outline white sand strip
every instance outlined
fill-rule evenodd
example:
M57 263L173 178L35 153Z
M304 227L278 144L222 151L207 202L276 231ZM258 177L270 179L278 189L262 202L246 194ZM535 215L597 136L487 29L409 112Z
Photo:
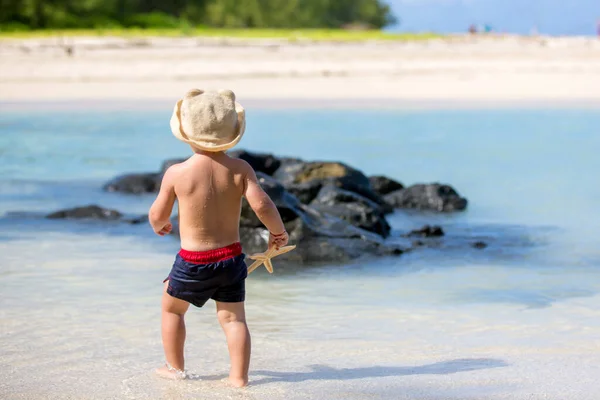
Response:
M226 87L234 89L240 99L326 99L339 104L342 100L363 101L386 100L432 102L551 102L596 102L600 100L600 40L584 38L558 38L532 39L509 37L504 39L494 38L439 40L421 43L293 44L278 42L252 42L220 44L192 39L149 39L141 45L137 42L120 39L69 39L74 51L69 57L59 39L7 41L0 41L0 101L99 100L172 100L191 87L217 88Z

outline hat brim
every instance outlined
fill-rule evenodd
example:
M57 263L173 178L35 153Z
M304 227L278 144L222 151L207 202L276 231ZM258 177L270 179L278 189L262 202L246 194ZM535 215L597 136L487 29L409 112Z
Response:
M242 138L245 131L245 111L241 104L235 102L235 108L237 115L238 122L237 124L235 138L231 141L227 143L217 144L209 142L190 139L185 133L182 127L180 113L183 100L179 100L176 104L170 121L170 125L173 135L178 139L199 149L204 151L215 152L225 151L237 145Z

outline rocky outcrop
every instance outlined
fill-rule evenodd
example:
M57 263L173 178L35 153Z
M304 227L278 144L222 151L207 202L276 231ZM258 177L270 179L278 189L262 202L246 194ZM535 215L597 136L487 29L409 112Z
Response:
M297 196L300 201L305 204L310 204L317 196L322 189L328 186L332 186L347 191L355 193L376 203L381 207L385 214L394 211L383 198L372 189L369 179L361 172L343 163L335 162L307 162L297 159L283 159L280 167L273 176L277 180L282 183L285 188L292 193Z
M408 240L401 237L419 238L413 247L426 245L426 238L436 238L444 234L439 226L427 226L404 235L396 234L394 239L390 239L391 228L385 216L397 208L407 208L440 212L458 211L466 208L467 200L463 198L450 186L440 184L416 185L406 188L399 182L384 176L367 177L364 173L346 164L339 162L308 162L295 158L279 158L272 155L238 150L227 154L247 161L255 170L260 184L276 204L290 236L290 241L298 246L295 251L282 255L281 259L303 264L343 262L367 255L398 255L410 247ZM184 161L184 159L165 160L159 172L147 174L130 174L116 178L105 186L105 190L127 193L146 193L158 191L163 174L172 165ZM263 252L267 247L268 233L247 202L243 200L240 221L240 234L246 253ZM132 223L142 223L147 221L146 216L127 220Z
M390 205L396 208L405 208L440 212L461 211L467 208L467 200L459 195L451 186L437 183L432 184L419 184L411 186L407 188L392 192L384 196L385 201Z
M87 206L79 207L57 211L47 215L46 218L51 219L85 219L108 220L120 220L124 215L115 210L108 209L95 205L89 205Z
M163 175L170 166L184 161L187 159L173 159L164 161L159 172L155 173L139 173L127 174L119 176L104 185L103 190L110 192L118 192L128 194L135 194L154 193L159 191Z
M362 257L388 255L401 255L405 249L398 245L394 245L386 242L379 236L355 227L340 219L309 208L300 211L297 218L285 224L290 236L290 243L297 245L296 250L281 256L281 260L291 261L302 264L329 263L342 263ZM246 253L251 254L265 251L268 245L268 233L264 228L241 226L240 230L241 240Z
M275 203L283 219L290 238L290 242L297 245L296 251L284 254L280 257L281 261L288 261L303 264L309 264L335 262L346 262L363 256L384 255L400 255L404 250L401 246L385 242L382 236L354 226L350 223L336 216L307 205L303 204L277 181L265 174L258 173L259 182ZM248 204L244 202L242 208L240 223L240 235L244 250L247 254L262 252L268 247L268 232L260 222Z
M399 182L384 176L370 176L369 180L371 187L376 193L382 196L390 193L404 188L404 186Z
M133 216L125 215L118 211L117 210L109 209L96 205L89 205L87 206L77 207L69 209L60 210L46 215L45 218L50 219L68 219L87 220L110 221L117 221L130 224L144 224L148 223L148 215L137 215Z
M373 176L369 178L362 172L341 162L308 162L295 158L278 158L271 154L254 153L243 150L228 152L230 156L245 160L259 173L270 176L298 199L302 203L307 205L312 203L323 189L330 186L359 195L379 205L384 214L389 214L396 208L407 208L440 212L460 211L466 208L467 200L459 195L451 186L436 183L432 184L419 184L404 188L401 183L385 176ZM136 194L158 192L164 171L172 165L186 160L184 159L173 159L164 162L159 172L122 175L107 183L103 188L108 191ZM348 204L344 202L336 212L341 215L345 214Z
M115 178L106 184L103 189L109 192L117 192L129 194L140 194L157 192L159 190L162 174L154 173L137 173L135 174L127 174Z
M274 178L281 182L285 186L292 184L299 184L316 180L321 181L332 180L339 181L343 184L350 184L356 186L371 187L368 178L361 172L342 163L336 162L304 162L300 160L291 159L282 165L274 174Z
M341 189L334 186L325 186L320 191L315 199L309 204L315 209L337 217L355 226L380 235L385 238L389 236L391 228L385 217L385 212L383 207L371 200L356 193Z
M317 196L323 187L323 182L316 180L297 184L289 184L286 188L289 192L296 196L301 203L306 204L310 204Z

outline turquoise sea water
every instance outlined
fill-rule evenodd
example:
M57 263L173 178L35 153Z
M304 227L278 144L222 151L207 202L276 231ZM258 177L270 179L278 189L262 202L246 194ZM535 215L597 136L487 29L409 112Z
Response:
M600 291L600 252L597 245L600 157L600 111L567 109L429 110L256 110L248 112L248 128L240 148L314 160L340 160L371 174L385 174L407 184L438 181L451 184L470 201L466 213L435 215L398 211L389 218L396 235L426 223L440 224L448 234L435 248L414 252L398 258L368 259L348 265L287 269L271 277L259 272L248 281L249 313L259 349L256 365L286 370L286 362L269 359L264 352L301 351L304 365L323 363L342 366L348 351L380 351L412 322L416 309L423 320L444 324L447 310L456 316L446 324L464 323L464 342L492 340L469 337L473 317L505 312L543 312L575 299L594 298ZM61 378L44 369L55 362L82 378L91 366L88 356L104 359L98 380L81 387L87 398L102 398L100 387L113 380L121 394L128 392L134 398L153 398L153 390L124 383L120 370L135 382L141 370L161 362L161 352L157 326L160 283L178 246L174 239L154 237L148 226L131 226L126 224L43 220L40 216L58 209L94 203L132 214L145 213L154 197L102 193L102 184L117 174L157 170L164 159L186 156L189 150L171 136L168 125L170 110L98 111L0 111L0 274L4 285L0 295L1 359L12 366L0 391L12 399L23 393L60 399ZM385 399L389 390L349 386L347 398L362 398L360 392ZM277 390L262 398L294 398L289 391L288 383L272 383ZM210 314L202 311L189 319L216 331ZM37 386L17 377L28 369L40 374ZM480 239L490 244L486 250L473 249L468 244ZM225 368L225 361L210 355L201 360ZM305 398L318 398L320 387L312 386ZM390 375L364 375L368 383ZM352 350L343 347L350 339L360 344ZM38 355L23 361L19 354L34 352ZM311 341L338 340L334 346ZM366 352L353 359L367 363ZM273 347L274 339L282 340L279 351ZM492 360L481 369L505 362ZM459 391L454 398L473 398ZM436 332L425 333L415 327L421 338ZM527 343L526 336L510 343ZM436 335L429 343L442 343ZM447 354L462 356L457 349ZM527 314L534 320L542 314ZM26 329L33 322L38 329ZM198 342L191 349L203 349ZM189 392L177 392L183 399Z

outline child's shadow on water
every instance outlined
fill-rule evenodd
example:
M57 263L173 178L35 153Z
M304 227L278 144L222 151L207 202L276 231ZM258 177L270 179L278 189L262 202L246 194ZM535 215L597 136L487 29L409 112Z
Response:
M309 368L313 371L305 372L286 372L254 371L256 375L266 375L267 377L256 381L252 381L252 385L264 384L274 382L300 382L310 380L347 380L369 378L416 375L443 375L484 369L504 367L508 365L504 360L492 359L457 359L455 360L441 362L419 366L409 367L379 366L352 368L334 368L323 365L310 365Z
M420 366L406 367L384 366L377 366L353 368L334 368L323 365L313 365L307 366L312 370L308 372L280 372L261 370L253 371L252 375L262 375L267 377L256 380L251 380L252 386L276 382L299 382L311 380L350 380L354 379L388 377L398 376L421 375L442 375L486 369L505 367L509 365L504 360L485 358L478 359L459 359L434 363ZM210 379L210 377L204 377L204 379Z

